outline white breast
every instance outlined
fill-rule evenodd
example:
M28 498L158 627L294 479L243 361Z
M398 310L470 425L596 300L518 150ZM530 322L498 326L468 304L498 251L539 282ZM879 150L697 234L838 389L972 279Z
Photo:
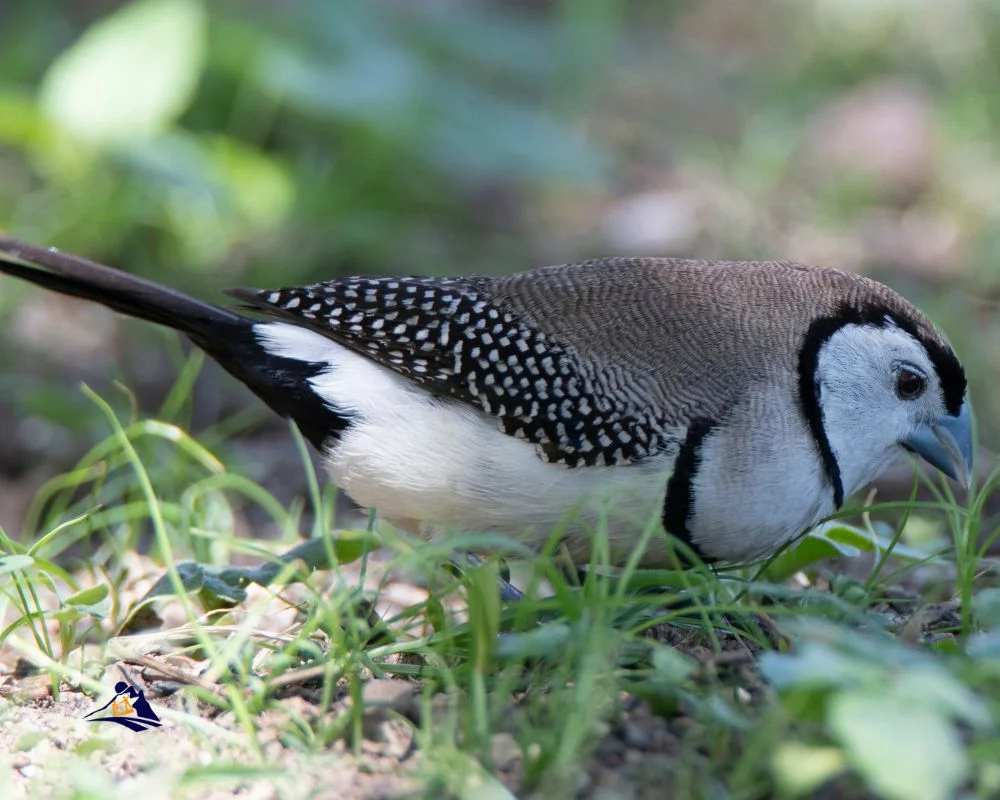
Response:
M627 559L638 531L660 517L671 460L620 467L594 467L571 469L541 461L532 444L501 433L494 419L465 404L433 396L401 376L312 331L284 323L262 323L254 329L260 343L272 354L330 366L309 382L331 408L353 416L349 427L324 455L332 480L361 505L376 509L386 519L428 536L443 531L506 533L533 548L542 547L555 528L569 521L564 534L571 553L584 560L589 552L589 535L604 514L608 515L613 559ZM647 563L662 561L667 548L661 538L651 543Z
M740 407L732 409L736 422L722 426L706 438L701 449L701 465L694 482L696 502L689 527L693 541L705 555L732 561L749 561L766 555L834 511L832 489L824 473L815 443L796 405L786 400L793 390L773 383L749 389Z

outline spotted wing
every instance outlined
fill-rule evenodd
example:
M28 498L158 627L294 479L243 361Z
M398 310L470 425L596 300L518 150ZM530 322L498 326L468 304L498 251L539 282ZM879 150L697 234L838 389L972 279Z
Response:
M569 466L631 463L661 448L662 441L651 421L619 410L612 398L604 394L585 363L559 341L528 325L508 308L490 298L487 279L397 278L353 278L305 286L273 290L237 290L230 293L254 308L320 332L404 376L429 391L473 406L497 418L502 431L535 444L543 459Z

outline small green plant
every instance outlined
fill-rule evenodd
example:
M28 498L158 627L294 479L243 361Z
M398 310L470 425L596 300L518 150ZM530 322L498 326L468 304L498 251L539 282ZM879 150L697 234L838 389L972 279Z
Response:
M0 586L5 620L0 642L49 672L53 686L86 684L110 662L157 664L148 653L185 660L189 725L209 707L232 714L252 751L263 759L258 720L308 685L315 714L289 716L281 736L287 747L320 754L340 742L362 760L372 727L365 686L372 680L392 678L413 684L420 711L392 718L411 731L424 785L459 794L473 787L503 789L495 777L498 741L515 751L519 786L567 798L631 712L643 708L676 743L659 780L683 796L698 796L714 782L736 796L806 797L825 784L867 789L886 798L946 799L963 788L985 797L1000 786L994 758L1000 691L995 663L1000 588L983 587L992 532L981 530L983 503L999 482L995 473L964 509L943 494L931 502L870 505L849 519L834 519L761 564L722 570L699 564L686 552L687 569L649 571L603 568L608 526L595 531L595 558L581 577L565 569L557 544L540 554L527 554L505 538L489 539L490 550L515 557L523 599L504 605L496 584L505 571L498 556L453 574L440 568L457 551L484 542L476 536L420 544L384 526L337 527L332 494L322 488L298 437L310 492L307 502L286 508L260 486L235 472L168 417L123 421L106 401L84 390L111 433L71 471L42 488L28 519L41 533L25 545L4 534L0 540ZM941 601L896 590L918 571L943 575L955 569L956 584L927 584L957 609L945 626L921 622ZM391 574L405 574L426 588L403 606L386 605ZM252 511L273 533L267 541L239 537L236 520ZM867 572L847 579L828 563L868 563ZM175 418L184 416L183 394L173 393L163 409ZM133 574L136 549L148 549L143 576ZM274 631L267 619L287 612L288 624ZM186 624L172 629L162 626L179 611ZM663 533L651 524L641 546ZM197 365L182 372L185 384L193 379ZM878 519L897 513L893 527ZM958 548L946 546L949 528Z

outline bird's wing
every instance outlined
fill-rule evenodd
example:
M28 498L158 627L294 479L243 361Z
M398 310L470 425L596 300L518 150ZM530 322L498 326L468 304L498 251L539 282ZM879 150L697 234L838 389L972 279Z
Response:
M569 466L636 463L663 450L686 420L673 420L654 400L655 388L662 384L655 363L643 363L631 341L603 342L598 353L585 335L578 346L563 320L528 314L503 278L392 278L351 278L307 286L273 290L235 290L229 293L254 309L319 332L415 382L429 392L471 405L496 418L502 431L533 443L543 459ZM547 290L560 296L559 305L577 317L600 319L615 314L606 302L569 283L553 283ZM659 331L646 331L642 336L656 336Z

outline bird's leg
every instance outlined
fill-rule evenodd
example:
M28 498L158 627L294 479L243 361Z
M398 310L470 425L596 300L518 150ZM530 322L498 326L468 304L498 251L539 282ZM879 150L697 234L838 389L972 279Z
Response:
M525 595L509 582L509 570L504 566L497 581L501 602L506 603L513 603L524 599ZM470 553L464 553L452 558L445 566L453 574L460 577L468 569L482 565L483 561L477 556Z

